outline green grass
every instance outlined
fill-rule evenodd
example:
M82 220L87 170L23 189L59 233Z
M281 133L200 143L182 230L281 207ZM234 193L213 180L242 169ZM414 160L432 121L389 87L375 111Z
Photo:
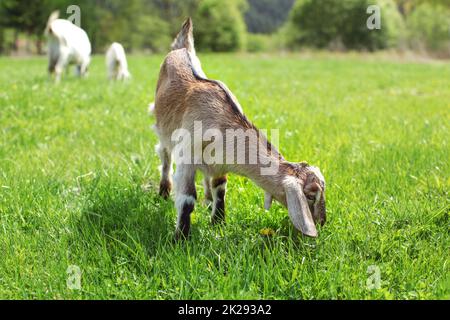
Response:
M14 59L0 57L0 298L62 299L121 298L153 299L254 298L281 299L409 299L450 298L449 176L450 63L403 63L353 57L326 57L227 55L201 55L204 68L209 77L224 80L239 99L248 117L261 129L280 128L280 151L291 161L305 160L320 167L327 180L328 221L317 240L303 238L294 232L284 208L277 204L268 213L263 210L263 192L246 179L234 176L230 178L227 200L227 225L222 228L209 226L209 209L204 205L200 174L198 178L199 202L193 216L192 237L187 243L172 243L176 215L173 202L160 199L157 194L159 160L153 150L157 140L150 127L155 121L146 114L147 104L152 101L162 56L130 57L130 69L134 77L128 85L107 83L103 58L94 58L89 78L81 81L70 74L60 85L51 84L46 77L46 58ZM78 265L82 271L81 290L69 290L66 285L68 265ZM376 265L381 272L381 289L367 289L368 267ZM264 227L275 230L275 236L265 237L260 232Z

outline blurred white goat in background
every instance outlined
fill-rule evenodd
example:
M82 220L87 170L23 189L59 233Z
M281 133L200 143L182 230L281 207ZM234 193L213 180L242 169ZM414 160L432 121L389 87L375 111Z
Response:
M131 76L128 70L128 66L124 48L120 43L114 42L107 51L106 56L106 64L108 72L108 78L111 80L125 80L131 77Z
M56 80L59 83L63 70L70 64L76 64L76 72L78 76L85 76L87 73L88 67L90 63L91 48L91 44L85 31L67 20L63 19L58 19L59 15L59 11L54 11L49 17L45 31L45 34L48 39L48 48L49 64L48 69L50 74L55 74Z

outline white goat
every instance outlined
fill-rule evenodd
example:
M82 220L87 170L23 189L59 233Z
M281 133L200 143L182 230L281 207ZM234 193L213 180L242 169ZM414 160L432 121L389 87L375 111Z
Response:
M195 53L191 18L188 18L172 45L172 50L166 57L161 67L156 92L155 104L149 106L156 118L155 128L160 140L157 150L162 162L160 189L160 196L169 197L172 186L172 154L175 155L176 168L175 179L175 203L178 213L176 232L176 238L188 237L190 226L190 215L193 210L196 198L195 175L197 170L202 171L205 176L204 184L206 197L213 201L212 208L212 223L224 222L225 216L225 197L228 172L235 173L248 177L266 191L265 205L268 210L273 198L286 206L293 225L305 235L313 237L317 236L316 222L324 224L326 219L325 200L325 181L319 169L303 162L299 163L288 162L265 137L244 115L238 101L226 86L221 82L207 79L201 68L200 62ZM178 132L182 132L181 138L196 135L199 122L206 131L215 129L214 141L206 139L198 143L188 143L181 149L183 153L195 155L189 162L179 156L179 146L174 137ZM258 159L255 163L236 161L235 137L229 138L228 130L237 130L253 133L256 138L253 143L241 143L247 159L256 154ZM215 149L215 154L220 154L233 161L211 162L204 158L212 144L224 138L222 148ZM269 175L263 173L269 162L278 169Z
M50 16L45 31L45 33L48 39L48 48L49 64L48 69L50 74L55 74L56 82L60 81L61 75L64 69L70 64L76 64L76 71L78 76L85 76L87 73L88 67L90 63L91 48L91 44L85 31L67 20L63 19L58 19L59 15L59 11L55 11Z
M131 76L128 70L128 66L124 48L120 43L114 42L107 51L106 56L106 64L108 72L108 76L110 80L125 80L131 77Z

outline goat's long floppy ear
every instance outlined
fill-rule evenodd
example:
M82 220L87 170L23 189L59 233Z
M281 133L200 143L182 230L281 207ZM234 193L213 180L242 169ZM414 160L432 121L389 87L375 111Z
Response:
M317 237L317 230L314 223L307 201L307 200L299 183L294 182L286 185L285 188L287 206L289 215L292 222L295 228L303 233L304 235L312 237Z
M192 19L189 17L183 24L181 29L180 31L174 40L171 46L171 49L174 50L185 48L190 52L194 54L195 56L195 51L193 33L193 26Z
M268 193L270 192L265 192L264 206L265 210L269 210L271 208L272 200L272 194Z

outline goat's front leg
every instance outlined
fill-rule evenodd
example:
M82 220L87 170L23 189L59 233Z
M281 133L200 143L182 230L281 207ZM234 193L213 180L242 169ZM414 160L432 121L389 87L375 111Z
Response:
M61 81L62 74L64 70L65 67L63 63L60 63L58 62L55 67L54 71L55 75L55 82L58 83Z
M55 79L56 83L59 83L61 79L61 77L65 69L67 70L69 69L66 69L68 63L69 56L68 55L67 50L60 50L58 58L54 68L55 75Z
M55 58L51 57L49 60L48 68L48 72L51 77L55 72L56 64L57 64L57 60Z
M82 78L87 76L88 75L89 61L83 61L79 67L79 72L78 76L82 77Z
M170 194L172 187L172 157L170 152L168 148L165 148L162 144L158 144L156 148L157 152L158 153L162 163L161 168L161 177L159 189L159 195L166 199L170 196Z
M206 175L205 176L203 182L204 188L205 200L208 204L213 202L213 198L211 188L211 177Z
M188 238L190 227L190 216L194 208L197 197L195 185L195 168L191 165L182 164L177 166L177 169L175 175L175 204L178 216L177 220L176 233L175 237L177 240L181 238Z
M214 224L225 222L225 199L227 180L227 176L223 176L221 177L213 178L211 182L213 202L211 222Z

